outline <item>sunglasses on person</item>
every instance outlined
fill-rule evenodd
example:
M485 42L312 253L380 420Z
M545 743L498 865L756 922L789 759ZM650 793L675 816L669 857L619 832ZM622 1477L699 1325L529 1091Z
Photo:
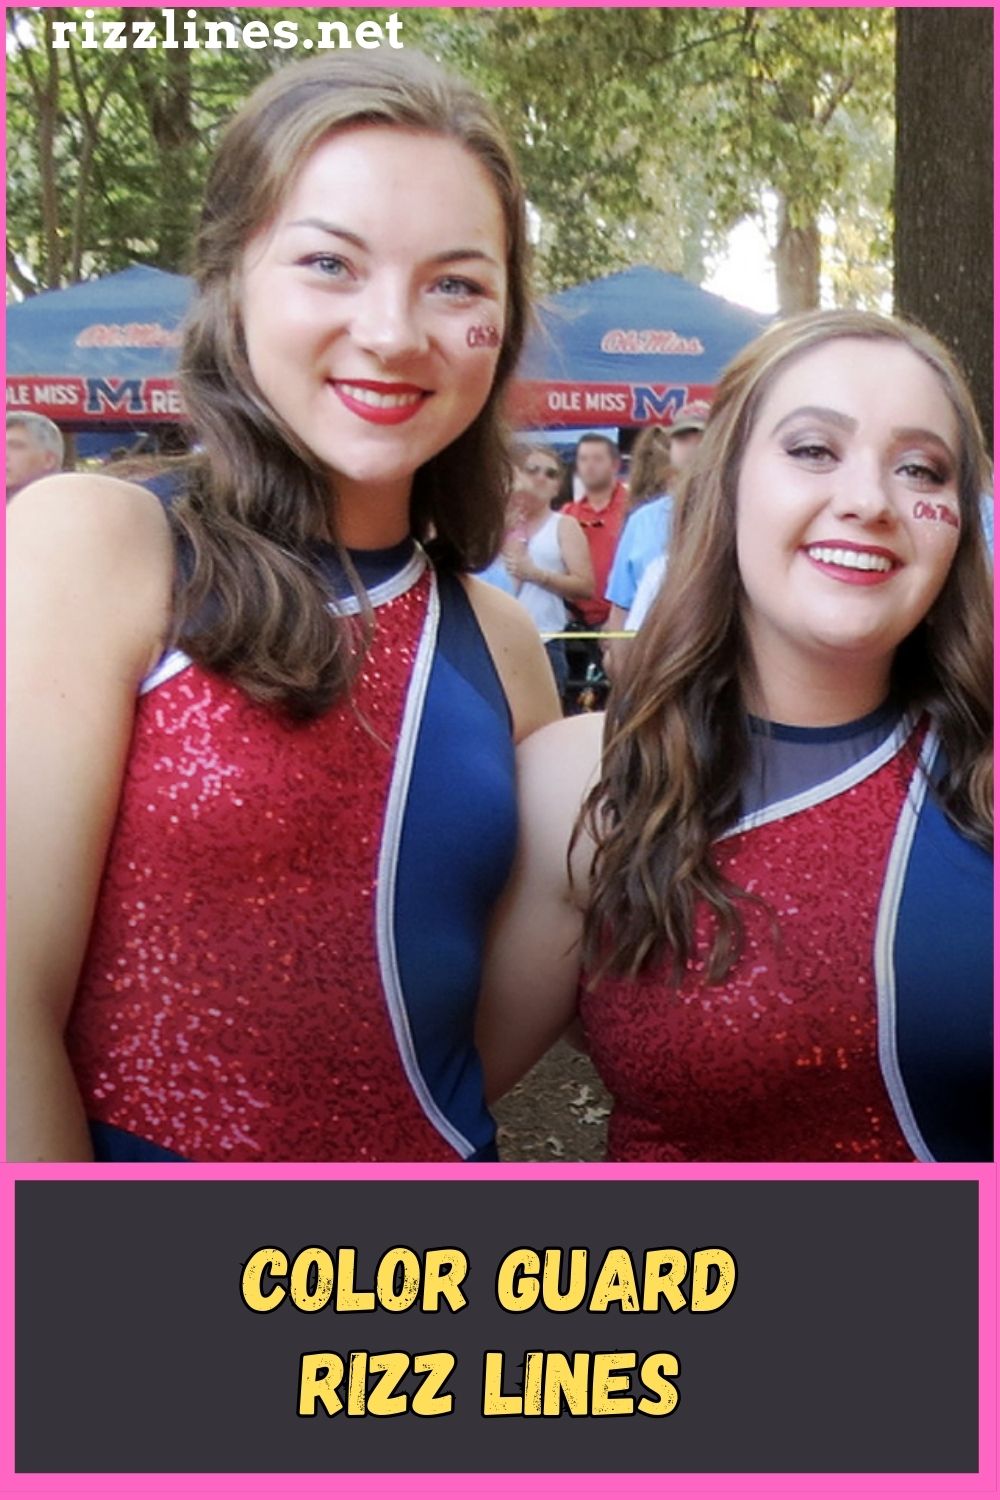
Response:
M529 463L524 466L524 472L530 476L534 477L541 475L549 479L556 479L560 477L560 472L558 468L550 466Z

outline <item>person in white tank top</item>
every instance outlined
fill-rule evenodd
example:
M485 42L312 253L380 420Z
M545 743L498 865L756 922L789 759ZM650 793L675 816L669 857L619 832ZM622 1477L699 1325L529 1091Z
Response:
M561 461L554 451L544 446L515 451L514 523L502 551L505 567L515 586L518 599L528 611L543 636L563 632L567 619L566 600L588 597L593 592L594 579L586 537L577 521L550 508L560 488L563 474ZM546 640L546 646L561 697L564 692L568 670L563 640Z

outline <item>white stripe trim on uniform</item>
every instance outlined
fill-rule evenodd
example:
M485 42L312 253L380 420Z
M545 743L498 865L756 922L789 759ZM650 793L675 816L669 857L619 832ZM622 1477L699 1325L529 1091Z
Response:
M905 743L915 726L915 715L905 715L885 740L861 760L825 781L744 816L722 835L720 839L727 839L749 830L758 828L830 800L860 783L892 759Z
M428 557L419 543L415 543L414 554L399 572L367 591L369 603L375 608L392 601L408 591L421 577L428 566ZM361 603L353 594L331 604L339 614L354 615L361 613Z
M396 887L402 830L416 750L437 641L440 613L440 602L436 577L432 574L428 609L408 690L387 803L378 866L376 906L376 935L378 958L392 1027L406 1076L428 1121L460 1156L468 1159L477 1149L452 1124L437 1105L422 1074L410 1025L398 962L394 919Z
M894 953L899 914L907 870L920 812L927 794L931 769L938 747L938 736L932 729L927 735L899 817L889 856L885 881L879 907L874 946L874 959L877 999L879 1064L899 1127L916 1158L924 1162L936 1161L919 1129L902 1076L897 1047L897 998Z
M138 691L139 696L146 694L186 669L191 663L191 658L177 648L166 653L151 673L146 676L140 684Z
M377 608L396 599L413 587L428 566L427 556L419 544L415 544L414 554L400 571L368 591L368 598L372 608ZM138 691L139 696L146 694L178 674L192 664L192 659L182 651L176 649L166 652L155 668L141 682ZM330 608L343 615L351 616L361 614L361 603L353 594L339 601L331 602Z

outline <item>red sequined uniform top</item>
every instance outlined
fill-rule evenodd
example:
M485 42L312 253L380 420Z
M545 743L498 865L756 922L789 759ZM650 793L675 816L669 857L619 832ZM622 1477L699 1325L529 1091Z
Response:
M398 966L389 910L406 788L399 791L401 734L411 743L419 732L419 698L433 655L428 609L437 599L431 572L419 565L404 592L379 605L374 641L349 700L301 726L249 700L235 685L186 661L140 699L121 801L67 1038L69 1052L89 1117L189 1160L457 1160L493 1138L482 1099L477 1058L454 1035L471 1024L474 987L462 1015L442 1020L443 1043L457 1052L481 1137L465 1147L440 1116L420 1069L405 1001L388 999Z
M875 963L876 926L891 851L913 771L913 756L899 749L885 764L844 790L770 820L752 819L717 845L722 874L767 904L740 903L746 934L741 958L722 983L708 984L704 970L712 929L705 909L696 922L696 954L677 987L663 970L637 980L606 978L581 997L581 1014L591 1056L615 1100L608 1137L611 1159L640 1161L779 1160L912 1161L880 1068Z

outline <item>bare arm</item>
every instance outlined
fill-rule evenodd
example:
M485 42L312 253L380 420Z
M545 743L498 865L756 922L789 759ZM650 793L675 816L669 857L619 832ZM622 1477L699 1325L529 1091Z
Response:
M62 1043L87 941L108 841L117 808L138 683L155 659L165 630L170 593L171 546L166 522L156 498L135 486L101 478L59 476L27 488L8 512L8 1158L15 1160L73 1160L91 1157L83 1109Z
M511 710L514 741L519 742L538 729L560 718L561 710L550 665L534 623L521 605L508 594L476 578L464 577L463 582L492 657Z
M559 521L558 534L559 546L567 572L565 577L555 574L545 575L552 581L545 585L566 598L588 598L593 595L595 584L591 555L584 531L575 517L562 516Z
M512 576L524 582L531 582L565 599L586 598L592 596L595 585L591 556L583 529L574 517L560 516L557 533L560 551L567 573L558 573L537 567L525 546L509 546L504 555L508 569Z
M520 835L514 872L495 913L487 949L484 985L477 1014L476 1035L484 1070L487 1099L495 1099L507 1091L563 1033L575 1013L580 964L581 904L590 858L589 844L581 839L574 855L574 891L570 882L566 856L577 814L599 764L602 715L582 715L545 728L518 748Z

